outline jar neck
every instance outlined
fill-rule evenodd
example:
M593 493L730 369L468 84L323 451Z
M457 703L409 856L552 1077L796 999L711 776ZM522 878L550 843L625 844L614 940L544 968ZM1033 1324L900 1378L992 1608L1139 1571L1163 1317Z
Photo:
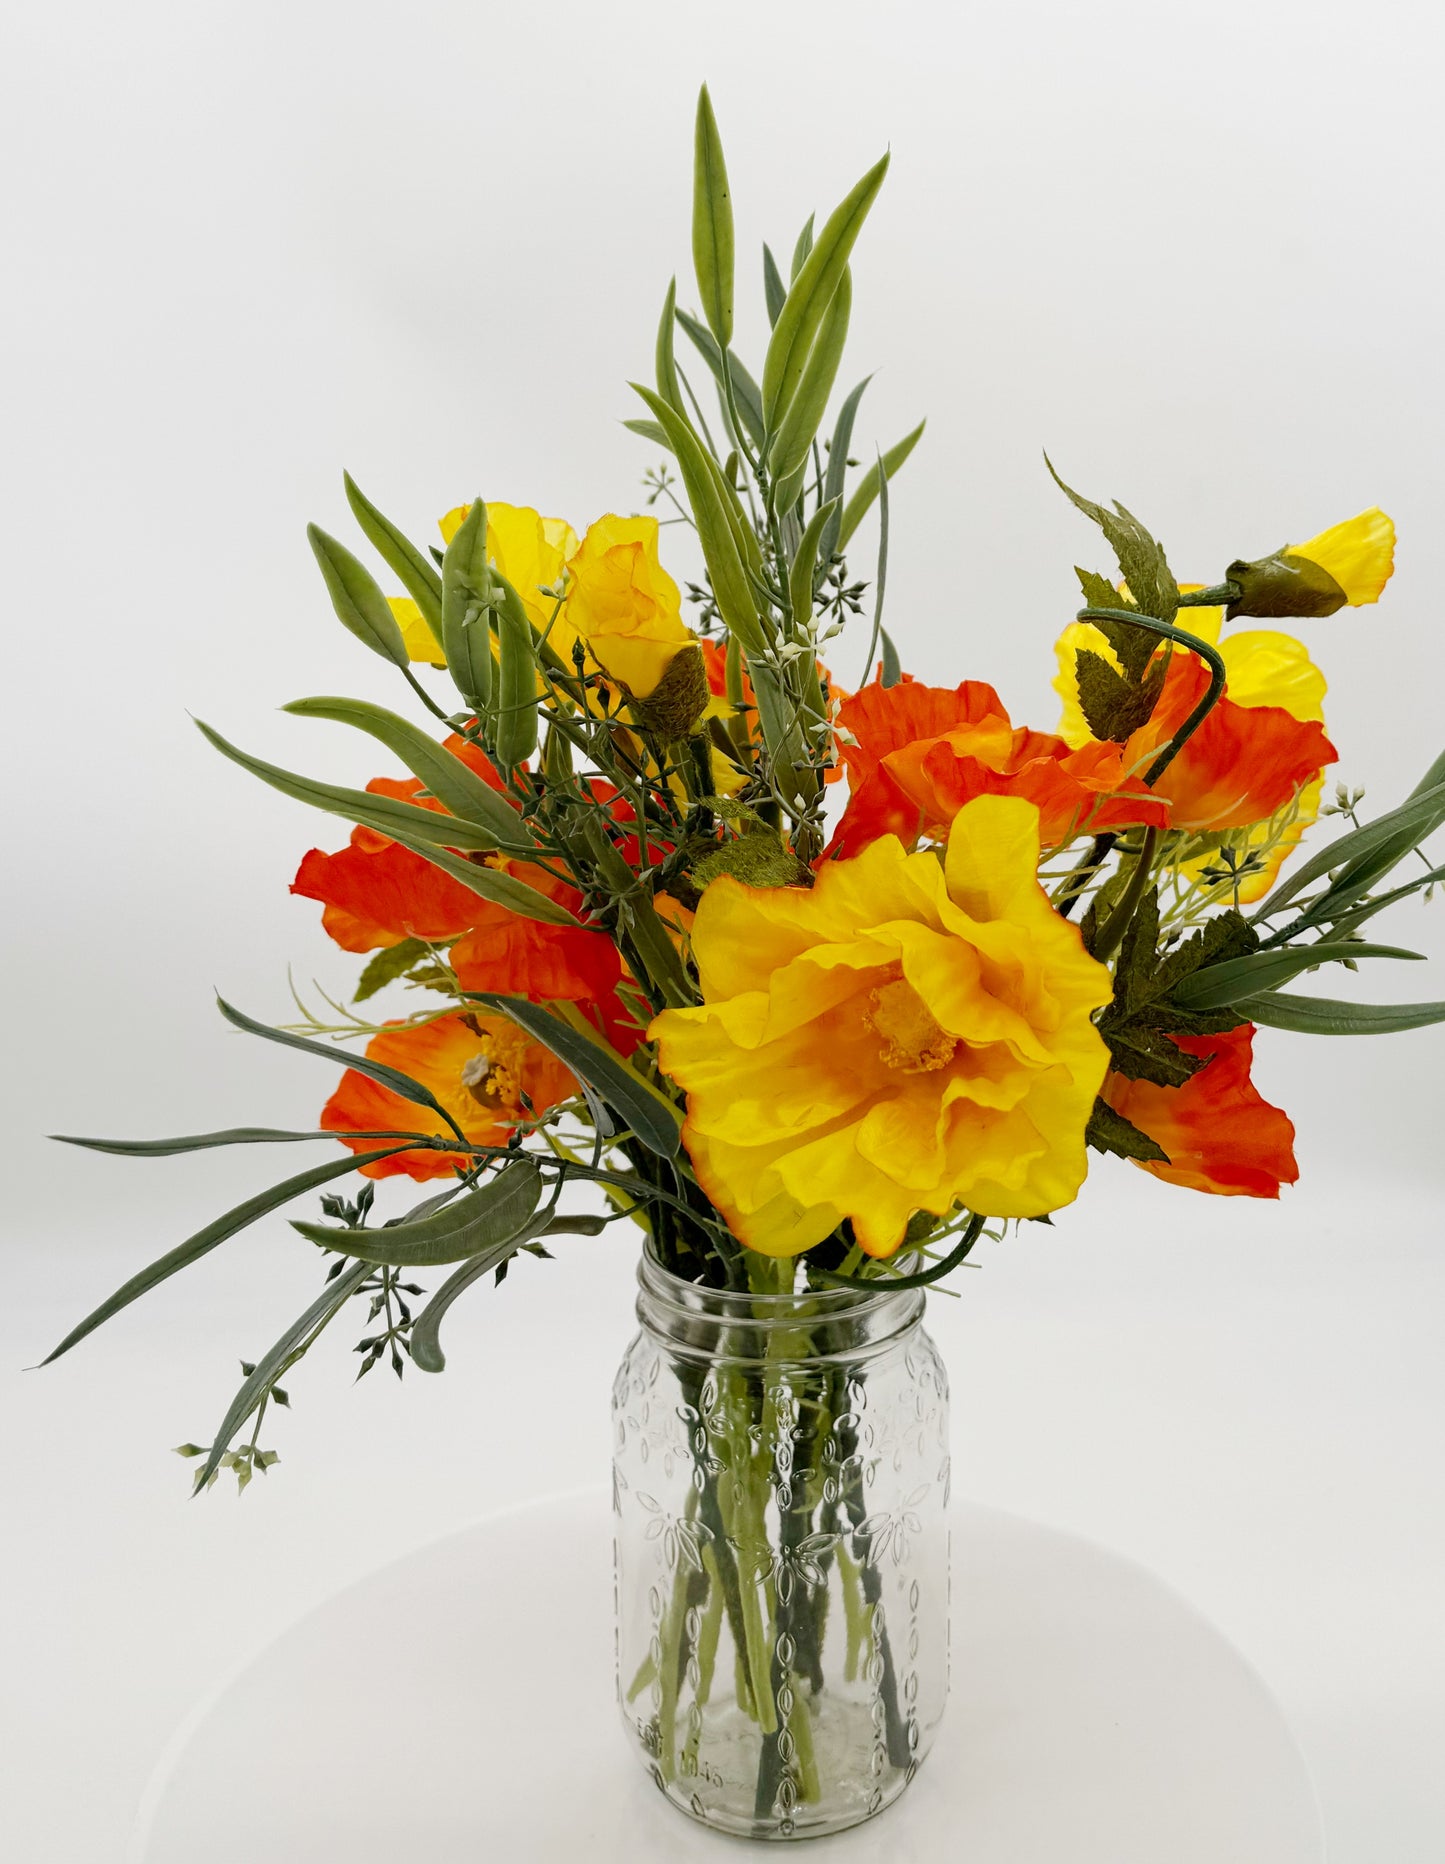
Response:
M682 1279L661 1266L644 1250L639 1265L637 1314L642 1327L670 1351L686 1356L742 1363L770 1361L805 1362L867 1359L896 1346L919 1327L927 1300L924 1290L857 1290L832 1287L787 1294L763 1294L716 1288Z

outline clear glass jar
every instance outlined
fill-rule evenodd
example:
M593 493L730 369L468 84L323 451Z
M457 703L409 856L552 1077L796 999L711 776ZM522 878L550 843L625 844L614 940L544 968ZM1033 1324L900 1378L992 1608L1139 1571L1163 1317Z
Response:
M900 1794L929 1750L943 1712L949 1679L948 1406L946 1372L922 1325L923 1291L747 1294L681 1281L645 1255L639 1273L639 1333L626 1353L613 1390L618 1691L626 1732L666 1797L707 1826L742 1837L791 1840L840 1831L875 1815Z

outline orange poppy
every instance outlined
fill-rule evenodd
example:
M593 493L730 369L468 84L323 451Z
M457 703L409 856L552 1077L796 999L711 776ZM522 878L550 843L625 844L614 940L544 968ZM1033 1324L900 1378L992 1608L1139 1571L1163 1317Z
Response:
M364 1050L368 1058L397 1069L429 1089L474 1145L506 1146L517 1121L542 1112L579 1092L573 1075L549 1052L504 1017L483 1014L447 1016L425 1025L398 1025L381 1029ZM350 1069L322 1110L321 1125L357 1152L373 1149L377 1142L346 1137L350 1133L398 1129L446 1137L451 1130L435 1112ZM463 1153L426 1151L389 1157L360 1168L369 1177L403 1175L419 1180L449 1176L475 1162Z
M1293 1150L1294 1126L1286 1114L1263 1099L1250 1079L1254 1026L1246 1024L1226 1033L1200 1037L1177 1035L1172 1038L1186 1054L1209 1057L1208 1065L1179 1087L1165 1087L1110 1072L1101 1091L1108 1104L1165 1150L1169 1163L1139 1161L1145 1170L1167 1182L1214 1194L1277 1198L1282 1184L1295 1182L1299 1174Z
M831 850L849 856L888 832L912 847L923 836L940 841L963 806L979 795L1013 795L1032 802L1039 808L1042 844L1059 845L1082 833L1134 825L1169 826L1169 807L1127 771L1120 746L1092 742L1075 749L1058 736L1015 727L993 687L968 680L955 689L937 689L907 679L890 689L872 683L842 702L837 721L856 742L842 741L852 795Z
M598 931L544 924L473 896L468 928L452 949L449 958L463 989L522 994L539 999L596 1000L612 994L622 975L621 959L610 937ZM578 891L530 862L507 861L507 873L575 912L583 900Z
M1220 700L1153 787L1169 803L1174 828L1200 833L1248 828L1271 817L1336 759L1336 751L1318 720L1297 718L1279 705L1242 705L1227 697ZM1124 753L1126 766L1137 770L1167 743L1206 691L1209 673L1201 660L1190 654L1175 654L1152 718L1129 738Z

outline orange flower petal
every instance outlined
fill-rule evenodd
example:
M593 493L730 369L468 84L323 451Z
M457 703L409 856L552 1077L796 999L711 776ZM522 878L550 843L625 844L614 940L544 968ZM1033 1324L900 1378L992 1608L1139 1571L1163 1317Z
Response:
M1178 1088L1167 1088L1109 1073L1102 1094L1109 1105L1161 1146L1170 1163L1142 1162L1143 1168L1164 1181L1215 1194L1278 1198L1281 1184L1296 1182L1299 1174L1293 1151L1294 1127L1286 1114L1263 1099L1250 1079L1254 1026L1244 1025L1234 1031L1206 1037L1173 1037L1186 1054L1211 1057L1207 1066Z

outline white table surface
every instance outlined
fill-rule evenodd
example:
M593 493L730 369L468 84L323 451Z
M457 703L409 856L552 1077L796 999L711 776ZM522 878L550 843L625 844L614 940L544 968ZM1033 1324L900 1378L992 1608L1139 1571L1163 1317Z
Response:
M629 1246L580 1244L555 1264L524 1262L505 1285L453 1310L444 1377L372 1375L353 1389L347 1340L337 1340L290 1380L293 1403L271 1438L283 1461L239 1501L224 1489L191 1503L186 1468L165 1446L209 1434L236 1385L238 1356L254 1356L311 1297L315 1267L281 1223L239 1239L43 1372L25 1372L92 1301L256 1181L256 1161L218 1155L136 1164L77 1155L23 1223L11 1204L0 1347L0 1855L30 1864L120 1864L140 1796L176 1726L217 1681L273 1644L279 1631L374 1569L503 1507L606 1478L610 1378L632 1326ZM1445 1851L1445 1592L1445 1492L1439 1448L1445 1381L1439 1319L1445 1287L1438 1204L1426 1191L1382 1197L1330 1175L1317 1152L1310 1183L1279 1207L1184 1197L1122 1167L1052 1230L1028 1226L929 1311L953 1384L956 1494L1078 1532L1136 1558L1199 1607L1266 1679L1299 1736L1322 1799L1331 1864L1438 1864ZM246 1780L235 1794L264 1795L265 1781Z
M613 1691L609 1511L602 1492L536 1502L414 1551L320 1604L217 1692L178 1735L147 1791L131 1854L138 1864L246 1864L265 1856L296 1864L381 1864L403 1854L453 1864L493 1855L526 1864L563 1864L584 1847L593 1864L714 1859L742 1849L690 1824L658 1795L620 1732ZM1082 1540L995 1511L964 1507L954 1512L954 1696L932 1755L901 1800L867 1828L809 1845L808 1858L920 1864L949 1854L988 1864L1323 1864L1318 1810L1302 1758L1278 1708L1252 1670L1204 1619L1139 1566Z

